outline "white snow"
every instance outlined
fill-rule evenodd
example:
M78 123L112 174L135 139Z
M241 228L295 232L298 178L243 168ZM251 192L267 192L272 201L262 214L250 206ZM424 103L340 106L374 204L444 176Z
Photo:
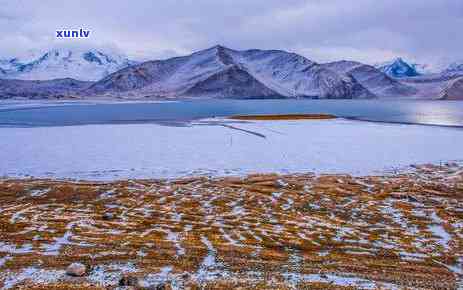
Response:
M151 288L149 286L156 285L159 283L163 283L168 282L169 278L173 278L175 277L170 277L173 267L171 266L166 266L161 268L159 273L149 274L142 280L141 281L141 285L142 285L147 288ZM173 289L178 289L180 288L176 287L175 278L172 282Z
M44 250L43 255L57 256L59 255L62 248L67 245L74 245L84 247L89 247L93 245L83 242L74 242L72 241L73 233L73 231L72 233L74 226L78 223L72 222L66 226L67 231L60 237L53 238L54 242L50 244L44 244L40 246Z
M36 189L38 190L33 190L30 192L30 196L33 197L40 197L48 193L50 189Z
M350 277L331 274L324 275L320 274L310 274L288 273L284 273L283 275L287 280L291 284L296 285L299 281L316 282L323 282L332 284L337 286L352 287L356 289L376 289L380 286L388 286L384 289L399 289L396 285L384 283L384 285L378 285L374 282L365 279L354 277Z
M13 62L9 59L0 59L0 68L7 70L6 78L22 79L27 80L46 80L60 78L72 78L80 80L97 81L109 74L135 63L129 60L123 55L115 53L104 52L96 49L90 49L88 50L76 48L71 49L61 48L56 48L36 55L30 59L17 59ZM20 71L20 67L26 67Z
M9 243L0 242L0 253L19 254L25 254L33 252L33 248L32 244L24 244L20 247L18 247L15 245L7 244Z
M201 236L202 243L206 246L208 253L204 258L198 270L193 276L199 281L204 281L211 280L219 276L226 276L230 274L223 268L222 263L218 262L216 258L217 252L213 245L206 236Z
M363 174L380 173L393 168L400 168L413 164L457 160L463 160L463 130L453 128L384 124L337 119L314 121L279 121L235 123L234 127L264 134L263 138L244 132L205 122L187 127L171 127L151 124L113 125L95 125L64 127L0 128L0 176L22 176L80 178L94 180L151 177L174 177L203 174L214 175L239 175L258 172L273 172L286 173L311 171L316 172Z
M0 268L1 268L5 265L7 261L11 260L13 258L9 255L8 255L6 256L5 256L1 258L0 259Z
M122 274L135 273L139 271L133 263L127 262L129 263L114 263L106 265L99 265L93 268L87 279L92 282L100 286L105 287L112 286L116 286Z
M180 240L179 235L180 237L180 233L174 232L168 229L165 229L167 230L163 230L167 233L167 240L171 241L174 244L176 251L177 256L181 256L185 255L185 250L181 245L179 241Z
M433 219L434 224L428 225L429 230L433 233L434 236L440 237L439 241L437 242L445 248L449 247L448 246L448 244L452 239L451 235L446 231L442 225L443 221L437 214L433 211L431 215L432 221Z
M283 95L291 96L300 95L318 95L319 91L318 85L313 74L307 72L307 69L313 66L317 67L318 65L311 61L299 55L288 53L281 51L248 51L243 52L227 50L227 53L232 56L235 61L249 72L258 80L271 89ZM339 77L335 71L329 71L325 73L331 73L331 77L326 81L332 81Z
M64 270L50 270L40 269L33 267L29 267L24 269L19 273L11 273L11 275L8 275L5 281L4 280L4 285L2 289L10 289L16 286L16 285L25 281L34 281L34 283L42 284L53 283L63 279L65 272Z

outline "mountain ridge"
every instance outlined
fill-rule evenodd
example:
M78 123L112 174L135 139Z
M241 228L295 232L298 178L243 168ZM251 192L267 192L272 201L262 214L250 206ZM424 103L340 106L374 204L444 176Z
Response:
M393 77L389 75L377 67L359 62L342 60L328 63L318 63L298 54L281 50L264 50L258 49L236 50L219 45L185 55L162 60L151 60L135 64L124 58L112 57L97 50L88 50L75 53L71 51L53 50L26 64L18 58L0 60L0 98L28 97L28 96L48 98L59 97L88 98L158 99L207 98L309 98L334 99L397 98L415 98L438 99L451 81L461 75L457 72L425 75ZM19 82L11 78L11 69L27 74L36 69L49 68L42 63L50 63L52 72L57 67L57 73L62 65L64 74L75 69L76 54L79 63L96 67L111 65L115 71L97 71L104 76L94 81L85 81L63 77L58 73L54 75L46 71L44 78L48 81L40 84L33 80ZM75 74L86 73L93 76L91 71L85 66ZM122 63L122 68L116 70L116 67ZM456 85L452 92L461 88Z
M250 86L258 86L262 89L260 93L263 97L270 95L284 97L355 98L371 98L375 95L348 76L339 74L301 56L293 53L275 50L260 50L256 49L239 51L220 46L216 46L185 56L159 61L150 61L121 70L109 75L91 86L84 92L91 95L106 94L120 94L130 91L135 94L142 95L151 95L169 97L199 97L210 94L210 89L206 93L191 89L199 87L197 83L209 80L217 83L218 79L214 79L214 75L226 78L232 83L222 84L222 94L216 89L214 97L231 97L235 95L240 78L247 76ZM259 97L258 91L251 92L250 87L242 98L250 98ZM234 65L234 70L228 67ZM236 88L230 91L231 86ZM203 83L203 88L208 87Z
M3 77L10 79L35 80L46 80L62 78L72 78L84 81L96 81L109 74L120 69L138 63L118 54L109 54L97 49L91 49L87 50L81 49L62 49L54 48L29 59L22 60L18 57L2 59L0 61L0 69L4 72Z

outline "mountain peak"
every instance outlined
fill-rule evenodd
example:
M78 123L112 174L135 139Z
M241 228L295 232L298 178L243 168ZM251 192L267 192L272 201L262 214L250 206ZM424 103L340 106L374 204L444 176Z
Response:
M147 62L119 71L92 85L84 94L89 95L110 94L114 95L130 93L134 95L165 97L181 97L256 98L282 97L295 98L370 98L375 96L353 78L322 67L300 55L279 50L233 50L219 45L178 58L174 58L157 62Z
M210 48L213 49L214 49L218 51L223 50L228 50L230 49L220 44L216 44L218 45L214 45L214 46Z
M389 62L382 64L381 64L376 67L388 75L392 77L398 78L405 77L413 77L421 75L416 71L415 65L410 64L401 57L398 57L393 60Z
M404 65L410 65L401 57L396 57L392 62L393 64Z

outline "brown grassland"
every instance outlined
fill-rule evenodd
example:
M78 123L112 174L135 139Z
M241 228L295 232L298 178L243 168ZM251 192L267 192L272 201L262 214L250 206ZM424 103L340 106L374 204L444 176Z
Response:
M0 179L0 288L35 289L115 289L123 276L135 279L132 288L145 289L392 289L457 289L462 282L463 242L463 169L455 163L443 166L423 165L412 171L384 176L366 176L297 174L287 175L255 175L217 178L199 177L170 180L129 180L109 182L69 181L39 179ZM87 265L87 275L77 278L65 275L66 267L74 261Z

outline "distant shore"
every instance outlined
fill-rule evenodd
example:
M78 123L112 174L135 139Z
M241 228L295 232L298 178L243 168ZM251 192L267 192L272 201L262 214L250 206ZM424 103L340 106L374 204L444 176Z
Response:
M313 120L332 119L336 119L337 116L330 114L260 114L258 115L233 115L227 118L229 119L238 120L267 120L271 121L280 120Z

